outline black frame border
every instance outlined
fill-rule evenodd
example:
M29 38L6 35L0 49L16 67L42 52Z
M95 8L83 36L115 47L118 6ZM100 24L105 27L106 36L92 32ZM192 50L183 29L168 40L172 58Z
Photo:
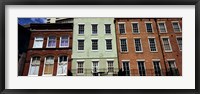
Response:
M194 94L199 93L199 69L200 65L198 64L199 60L198 58L199 54L198 48L200 44L198 44L198 40L200 40L200 36L199 38L200 33L197 31L200 31L200 0L131 0L81 0L27 0L4 0L0 1L0 15L1 13L0 22L0 62L1 60L0 67L0 93L3 94L28 94L26 93L32 94L36 94L34 93L41 94L62 94L66 93L71 94L80 94L78 93L87 94L94 94L92 93L101 94L114 94L112 93L119 94L134 94L132 93L139 94L189 94ZM5 61L5 10L5 6L7 5L195 5L195 49L196 47L195 54L195 84L195 89L144 89L91 89L93 90L85 89L81 89L77 90L73 89L5 89Z

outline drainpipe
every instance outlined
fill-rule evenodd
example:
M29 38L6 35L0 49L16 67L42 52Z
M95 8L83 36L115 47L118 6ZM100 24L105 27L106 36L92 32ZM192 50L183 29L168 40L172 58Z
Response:
M167 76L167 68L165 58L163 47L162 43L161 42L160 35L157 22L156 18L154 18L155 23L156 21L156 25L157 33L159 38L158 39L160 43L162 55L163 57L164 63L166 74Z

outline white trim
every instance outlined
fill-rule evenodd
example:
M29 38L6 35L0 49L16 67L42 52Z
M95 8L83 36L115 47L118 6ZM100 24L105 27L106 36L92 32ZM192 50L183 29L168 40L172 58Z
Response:
M112 51L113 49L113 44L112 40L113 42L112 38L106 38L105 41L105 51L110 51ZM110 49L108 50L107 48L107 44L106 40L111 40L111 44L112 48L111 50Z
M106 70L107 68L107 73L110 74L114 74L115 70L114 63L114 59L112 60L107 60L106 68L107 66ZM111 61L113 66L112 65L113 69L113 72L108 72L108 62Z
M175 61L175 59L167 59L167 61Z
M99 27L98 23L91 23L91 31L91 35L98 35L98 25ZM93 34L93 26L92 28L93 25L97 25L97 33L95 34Z
M91 38L91 51L98 51L99 49L99 39L97 38ZM93 50L92 47L93 47L92 42L92 40L97 40L97 50Z
M114 59L106 59L106 61L114 61Z
M84 60L79 60L81 61L77 60L76 63L76 76L84 76L85 73L84 68L85 70L84 63L85 65L84 61L85 62ZM83 62L83 73L78 73L78 62Z
M124 22L118 22L118 28L119 34L121 34L120 31L119 24L124 24L124 27L125 33L124 33L121 35L126 34L126 23Z
M160 61L160 59L152 59L152 61Z
M61 46L61 41L63 36L60 37L59 48L62 48L69 47L69 40L70 42L69 38L70 39L68 35L67 34L68 40L68 46Z
M182 41L182 36L176 36L176 39L179 50L182 51L182 48L181 50L177 39L177 38L181 38Z
M133 42L134 40L134 45L135 51L136 53L140 53L143 52L143 48L141 38L134 38ZM136 51L135 39L140 39L141 51Z
M85 23L76 23L79 25L85 25Z
M91 23L91 25L98 25L98 23Z
M47 39L47 43L46 48L56 48L57 44L57 37L55 36L49 36ZM49 37L55 37L55 47L48 47L49 39Z
M125 60L124 62L122 59L122 71L124 71L123 63L126 62L128 62L129 72L131 77L131 72L130 63L129 59L128 61Z
M167 33L168 31L167 32L166 22L164 21L157 21L157 24L159 29L159 33ZM160 27L159 23L164 23L165 29L166 32L162 32L160 31Z
M135 61L145 61L145 59L138 59Z
M34 39L33 47L31 48L43 48L44 41L44 37L42 36L35 36ZM42 42L43 40L42 44L42 47L35 47L36 39L36 37L42 37Z
M132 26L131 30L132 28L132 33L135 34L140 34L140 28L139 30L140 25L139 27L139 22L131 22L131 28ZM138 33L134 33L133 30L133 24L136 23L137 23Z
M145 23L146 32L149 33L154 33L154 31L153 26L151 21L147 21L143 22ZM151 23L152 32L147 32L147 26L146 25L147 23Z
M39 64L38 74L36 75L30 75L30 70L32 69L30 69L32 65L31 66L33 57L31 57L31 60L29 66L28 76L38 76L39 74L40 65ZM41 57L40 56L40 61L41 61ZM41 62L40 62L40 63L41 63Z
M128 53L129 52L128 49L128 43L127 38L120 38L119 42L120 40L120 51L121 53ZM126 41L127 51L126 52L124 51L122 52L121 45L121 39L126 39Z
M147 74L145 61L137 61L138 73L139 75L137 76L140 76L139 69L138 62L143 62L144 64L145 76L149 76Z
M90 61L99 61L99 59L93 59Z
M62 55L58 56L57 71L57 74L55 75L60 76L67 76L68 72L68 56L66 55ZM67 68L66 72L67 70L66 74L58 74L59 65L60 57L62 56L66 56L67 58L67 62L64 62L64 65L65 63L67 67L66 70Z
M171 21L172 27L173 27L173 31L176 33L177 32L182 32L182 30L180 26L179 21ZM173 23L178 23L178 28L179 26L180 31L175 31L174 28Z
M148 36L148 40L150 52L158 52L157 45L155 37L150 37L153 39L154 39L156 51L151 51L150 43L149 39L151 38L149 37Z
M126 61L130 62L130 60L121 60L122 62L126 62Z
M83 38L78 38L77 41L77 51L79 51L80 52L85 50L85 39ZM78 49L79 47L79 40L83 40L84 45L82 46L84 46L83 49L84 50L80 50Z
M112 25L111 23L104 23L104 34L108 35L112 34L112 27L111 29ZM106 33L106 25L110 25L110 33Z
M159 62L160 72L161 72L161 76L163 76L162 69L160 62L160 59L152 59L153 69L154 71L154 76L156 76L155 73L154 62L153 64L154 60L155 62Z
M165 52L172 52L173 51L172 48L170 41L170 40L169 36L163 36L161 37L162 41L162 44ZM164 45L163 38L168 38L168 41L170 48L171 49L166 51Z
M177 68L175 59L173 59L169 60L171 59L167 60L167 61L169 67L169 61L173 61L175 68Z
M93 72L94 62L98 62L97 63L96 69L97 67L97 73L99 72L99 68L100 64L99 65L99 60L95 61L90 62L92 63L91 66L92 71L91 69L93 75ZM99 75L100 74L98 74L98 75Z

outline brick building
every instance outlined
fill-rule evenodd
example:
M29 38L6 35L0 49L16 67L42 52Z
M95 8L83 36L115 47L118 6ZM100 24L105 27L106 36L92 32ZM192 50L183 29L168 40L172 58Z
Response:
M26 58L26 61L23 72L23 76L53 76L70 75L71 65L72 46L72 42L73 24L70 23L66 24L62 23L64 24L31 24L30 27L31 34L30 39L29 45Z
M164 19L142 18L116 18L115 20L117 45L118 51L118 55L119 67L121 71L121 75L132 76L152 76L157 75L155 76L168 75L182 75L182 51L181 53L182 47L182 34L181 30L182 20L173 18L168 19Z

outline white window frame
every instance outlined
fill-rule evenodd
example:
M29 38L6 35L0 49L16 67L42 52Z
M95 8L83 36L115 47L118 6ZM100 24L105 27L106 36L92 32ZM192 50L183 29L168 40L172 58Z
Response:
M57 71L57 76L63 76L69 74L67 73L68 71L68 56L64 55L60 55L58 58ZM59 63L60 59L61 56L66 56L67 58L67 62L65 62L63 63L67 65L66 68L67 66L67 70L66 74L58 74L59 65L60 61Z
M124 22L118 22L118 28L119 34L121 34L119 24L124 24L124 27L125 33L124 33L121 35L126 34L126 23Z
M152 66L153 66L153 69L155 74L154 63L153 62L155 62L158 61L159 62L160 72L161 72L161 77L163 74L162 74L162 67L161 67L161 62L160 62L160 59L152 59ZM156 75L154 74L154 75Z
M92 69L92 73L94 73L93 68L94 70L94 63L92 62L97 62L97 68L96 66L97 70L97 74L99 71L99 67L100 65L99 60L92 60L91 69Z
M140 53L143 52L143 48L141 38L139 37L135 37L133 38L134 44L134 48L136 53ZM135 39L140 39L141 49L141 51L136 51L136 48Z
M128 62L129 69L130 75L131 77L131 69L130 64L130 60L121 60L122 64L121 62L122 66L122 71L124 71L123 61L124 62Z
M181 50L177 39L177 38L181 38L182 40L182 36L176 36L176 39L179 50L182 51L182 48Z
M54 57L53 60L54 60L53 67L52 74L48 75L44 74L45 70L46 57L50 57L48 56L46 56L45 59L43 69L43 75L41 76L53 76L54 68L55 61L55 56L51 56Z
M77 32L78 30L78 35L84 35L85 33L85 23L78 23L78 28ZM84 25L84 27L83 34L80 34L79 31L79 25Z
M172 48L169 36L163 36L161 37L162 43L162 45L165 52L171 52L173 51ZM168 38L169 45L171 50L168 50L166 51L164 45L163 38Z
M38 57L40 57L40 62L39 66L38 73L37 75L34 75L30 74L31 68L32 64L31 66L33 58L34 57L37 57L35 56L31 57L31 60L29 66L28 76L38 76L39 74L40 66L41 62L41 57L39 55Z
M57 44L57 37L55 36L49 36L47 39L47 43L46 48L56 48ZM55 37L55 46L51 47L48 46L49 42L49 37Z
M33 49L34 48L43 48L44 39L45 38L41 36L38 36L34 37ZM36 43L35 45L36 41L36 37L42 37L42 42L43 40L42 45L42 47L35 47Z
M114 61L114 59L107 59L107 70L108 74L113 74L115 72ZM109 69L108 62L111 61L113 62L113 67L112 65L113 69L113 72L109 72L108 69L108 67Z
M140 34L140 28L139 30L140 25L139 27L139 22L131 22L132 32L134 34ZM133 24L137 24L138 32L139 33L134 33L133 30Z
M77 51L80 51L78 52L83 51L85 50L85 39L83 38L78 38L77 40ZM83 50L79 50L78 47L79 49L78 45L79 47L79 41L78 43L79 40L83 40L84 42L84 43L83 47L84 45Z
M93 35L98 35L98 26L100 26L96 23L92 23L91 26L91 34ZM93 25L97 25L97 33L95 34L93 32Z
M150 52L158 52L157 45L155 37L148 37L148 40ZM154 39L156 51L151 51L150 43L149 39L150 39L153 38Z
M120 43L120 52L123 53L128 53L129 52L128 47L128 42L127 38L121 38L119 39ZM126 41L127 51L125 52L126 51L122 51L121 44L121 39L126 39Z
M169 61L173 61L175 66L175 68L177 68L176 64L176 60L174 59L167 59L167 63L169 68L170 68L169 65Z
M97 38L91 38L91 50L94 51L98 51L99 49L99 39ZM97 50L93 50L92 47L93 47L92 42L92 40L97 40Z
M113 42L112 38L106 38L105 41L105 50L107 51L111 51L113 50ZM108 50L107 48L107 44L106 40L111 40L111 44L112 48L111 50L110 49Z
M154 31L153 27L152 22L148 21L146 23L145 21L145 28L147 33L154 33ZM147 25L146 24L149 23L151 24L152 32L148 32L147 29Z
M59 46L60 48L69 47L69 40L70 42L69 38L70 39L68 35L67 34L68 40L68 46L61 46L62 37L64 36L62 36L60 37L60 41Z
M145 59L138 59L136 60L137 64L138 72L139 75L137 76L140 76L139 69L138 61L139 62L144 62L145 75L146 76L148 76L147 73L145 61Z
M85 60L77 60L76 63L76 75L79 76L84 76L85 73L84 68L85 70L84 64L85 66ZM78 62L83 62L83 73L78 73Z
M175 33L180 32L182 32L182 30L180 26L179 21L171 21L172 26L173 30ZM173 23L178 23L178 28L179 26L180 31L176 31L175 32Z
M112 34L112 27L111 29L112 25L111 23L104 23L104 33L107 34ZM106 33L106 25L110 25L110 33Z
M169 31L167 31L166 22L164 21L158 21L157 23L159 30L160 33L167 33ZM163 23L165 28L165 30L166 32L161 32L159 23Z

